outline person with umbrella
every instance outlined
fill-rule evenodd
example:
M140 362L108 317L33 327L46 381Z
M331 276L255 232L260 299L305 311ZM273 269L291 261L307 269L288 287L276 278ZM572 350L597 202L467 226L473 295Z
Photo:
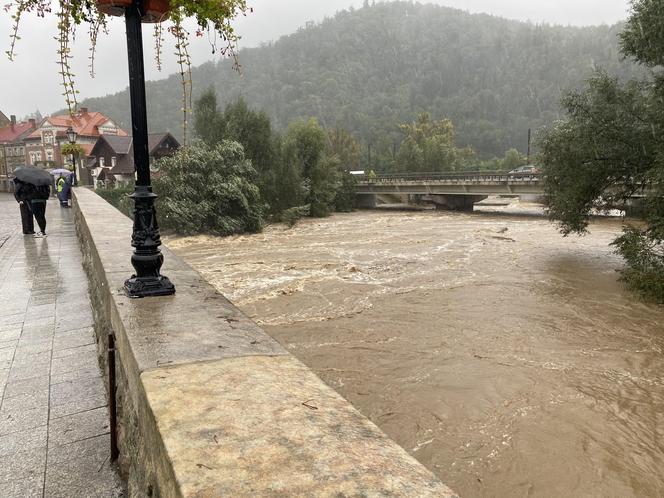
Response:
M57 179L56 184L57 195L60 202L61 207L68 207L67 192L66 194L65 189L66 181L64 176L62 176Z
M32 184L25 183L15 178L13 181L15 186L14 193L15 198L20 206L23 234L26 235L35 234L34 229L34 223L30 199L34 192L35 188Z
M56 169L50 173L56 178L56 188L57 196L60 202L61 207L69 208L69 201L71 197L71 188L73 180L73 174L71 171L64 169ZM56 176L59 175L59 178Z
M35 167L18 167L14 173L16 177L14 181L17 192L21 188L21 195L16 197L22 207L22 219L24 222L24 233L26 232L25 228L27 228L23 219L23 205L27 203L32 215L36 220L39 226L40 231L34 234L35 238L41 238L46 237L46 220L45 216L47 199L50 197L50 189L52 178L49 172Z

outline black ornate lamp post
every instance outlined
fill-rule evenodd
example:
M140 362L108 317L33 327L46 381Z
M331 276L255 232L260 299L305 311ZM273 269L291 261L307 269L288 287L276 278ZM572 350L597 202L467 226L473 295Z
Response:
M146 297L171 295L175 293L175 288L168 278L159 274L163 261L163 256L159 248L161 242L155 207L156 194L152 192L149 164L148 133L145 86L142 33L142 24L143 0L133 0L132 5L126 8L125 14L129 69L133 145L136 179L135 191L132 197L135 203L132 245L135 249L131 259L136 274L126 281L124 287L130 297Z
M67 136L70 144L75 144L78 136L77 132L70 126L66 131Z

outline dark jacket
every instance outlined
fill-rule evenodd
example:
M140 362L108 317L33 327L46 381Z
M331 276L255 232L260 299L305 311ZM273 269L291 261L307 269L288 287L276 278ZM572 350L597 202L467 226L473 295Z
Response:
M43 186L39 186L35 188L35 192L33 196L30 200L33 202L45 202L50 198L51 188L48 184Z
M43 202L48 200L50 196L50 186L39 186L37 187L31 184L22 182L20 180L14 179L15 189L14 195L17 202Z
M34 196L36 191L36 187L34 185L25 183L17 179L14 179L15 188L14 195L17 202L24 202L32 200Z

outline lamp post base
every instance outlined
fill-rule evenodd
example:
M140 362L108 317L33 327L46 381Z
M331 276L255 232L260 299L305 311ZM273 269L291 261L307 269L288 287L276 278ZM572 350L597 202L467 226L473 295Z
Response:
M130 298L139 298L165 296L175 295L175 287L166 276L152 277L138 277L134 275L129 280L125 281L124 288Z

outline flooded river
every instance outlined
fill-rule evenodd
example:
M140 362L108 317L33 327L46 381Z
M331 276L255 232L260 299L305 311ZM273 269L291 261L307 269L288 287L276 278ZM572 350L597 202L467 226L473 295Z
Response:
M373 212L338 215L322 220L306 220L292 229L274 225L260 235L225 238L200 237L168 240L168 245L184 257L223 293L427 467L464 497L588 496L617 497L664 497L664 309L641 303L617 281L621 262L608 245L621 229L619 220L596 221L589 236L563 238L549 222L539 217L433 212Z

